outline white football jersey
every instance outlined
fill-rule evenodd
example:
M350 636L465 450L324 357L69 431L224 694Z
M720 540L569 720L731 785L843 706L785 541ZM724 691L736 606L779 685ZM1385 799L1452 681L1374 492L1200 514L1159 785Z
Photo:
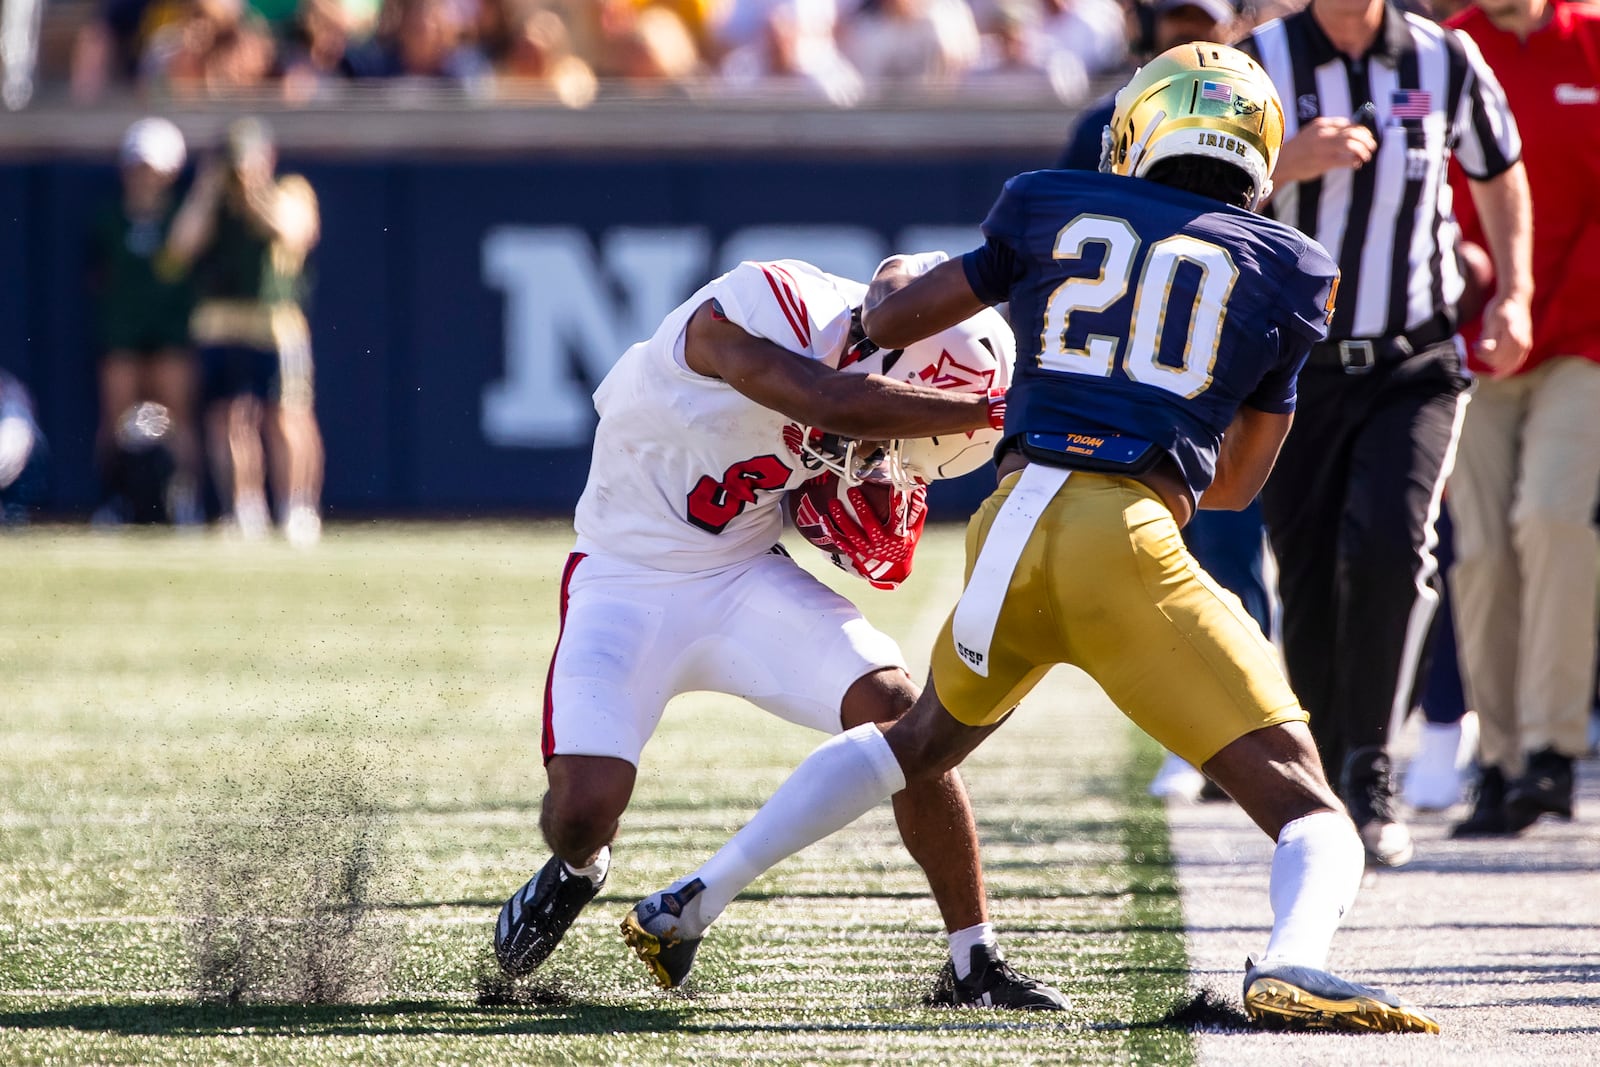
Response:
M579 551L596 551L659 569L681 572L719 569L766 553L779 539L783 526L782 495L817 473L800 461L800 427L791 419L748 398L724 382L690 371L684 360L685 331L691 315L708 300L714 300L730 322L793 353L837 367L850 331L851 311L865 296L864 284L827 274L802 261L745 262L703 287L666 317L652 338L631 346L595 391L594 402L600 417L588 481L575 515Z

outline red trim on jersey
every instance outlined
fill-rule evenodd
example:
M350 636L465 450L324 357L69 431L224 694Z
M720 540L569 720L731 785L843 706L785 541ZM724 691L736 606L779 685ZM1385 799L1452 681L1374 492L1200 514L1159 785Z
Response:
M811 344L808 313L804 301L798 296L798 288L789 274L780 267L765 264L761 268L777 300L803 348L809 348Z
M545 686L542 723L542 739L541 748L544 761L546 765L555 753L555 742L553 722L554 703L553 698L553 683L556 657L559 653L561 634L564 630L568 607L570 583L577 565L585 557L584 553L573 552L569 556L563 571L560 588L558 641L552 653Z

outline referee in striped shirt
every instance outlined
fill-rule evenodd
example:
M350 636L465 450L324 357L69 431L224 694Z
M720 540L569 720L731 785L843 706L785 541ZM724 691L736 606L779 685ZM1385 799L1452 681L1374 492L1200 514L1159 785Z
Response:
M1262 62L1286 105L1286 140L1273 177L1278 187L1266 212L1316 238L1342 268L1328 342L1315 346L1301 375L1295 423L1263 495L1264 513L1279 566L1285 656L1291 682L1307 710L1323 758L1373 859L1396 867L1411 860L1411 834L1395 812L1387 742L1408 713L1437 598L1434 528L1470 384L1455 328L1464 286L1445 170L1452 151L1471 180L1471 193L1484 222L1499 287L1486 309L1480 355L1499 373L1510 373L1525 357L1529 344L1531 211L1518 134L1502 91L1470 39L1380 0L1312 0L1308 9L1259 26L1240 47Z

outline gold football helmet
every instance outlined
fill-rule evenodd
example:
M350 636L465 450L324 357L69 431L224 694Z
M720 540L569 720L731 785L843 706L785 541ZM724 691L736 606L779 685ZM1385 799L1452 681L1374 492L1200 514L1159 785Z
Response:
M1270 195L1272 174L1283 139L1284 118L1281 100L1269 76L1255 61L1237 49L1216 43L1198 42L1171 48L1140 68L1116 96L1114 113L1104 136L1101 170L1127 176L1142 176L1157 161L1181 155L1196 155L1219 159L1237 165L1253 179L1252 210Z

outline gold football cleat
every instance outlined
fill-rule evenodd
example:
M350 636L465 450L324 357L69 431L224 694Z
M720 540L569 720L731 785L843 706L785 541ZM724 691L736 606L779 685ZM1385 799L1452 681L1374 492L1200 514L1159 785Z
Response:
M1440 1033L1440 1026L1434 1019L1384 990L1346 981L1324 971L1292 965L1258 965L1248 960L1243 997L1247 1015L1258 1023L1301 1029L1394 1033Z
M631 909L621 924L622 937L663 989L680 987L688 977L701 941L701 937L686 937L680 921L683 906L705 889L699 878L676 890L657 892Z

